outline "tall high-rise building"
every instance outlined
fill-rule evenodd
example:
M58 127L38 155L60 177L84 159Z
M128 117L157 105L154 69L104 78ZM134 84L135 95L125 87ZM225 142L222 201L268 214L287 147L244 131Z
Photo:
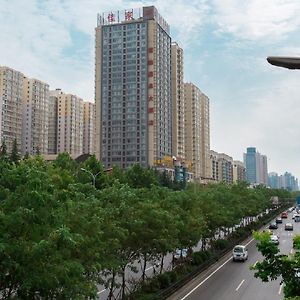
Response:
M254 147L249 147L248 146L247 151L244 155L244 162L246 169L246 178L249 183L257 183L257 179L256 160L256 148Z
M55 90L51 90L49 93L49 105L48 126L48 154L57 154L57 140L58 128L57 130L58 122L58 95L62 93L61 89L57 89Z
M171 58L172 74L171 78L172 90L172 151L177 160L184 161L185 157L185 103L184 90L183 71L184 67L183 60L183 49L179 47L178 43L172 43L171 50Z
M83 153L92 154L96 153L95 152L95 104L90 102L84 102L83 107Z
M57 153L67 152L71 155L79 155L83 153L83 100L76 95L60 93L58 95L58 112L57 135Z
M116 165L127 167L135 163L145 166L151 166L165 157L172 155L172 142L171 138L172 124L171 77L171 41L168 24L159 14L155 6L151 6L138 9L121 11L98 15L98 23L96 29L95 100L96 108L96 153L106 167Z
M270 172L268 175L268 185L272 188L276 189L279 188L279 178L278 174L274 172Z
M260 184L267 185L268 183L268 172L267 161L267 157L266 155L262 155L258 152L257 152L255 147L248 147L247 149L247 153L244 153L244 161L246 168L246 178L249 183L254 184Z
M23 85L23 79L24 75L22 73L8 67L0 66L0 133L0 146L4 140L7 147L7 151L10 152L14 141L16 139L19 151L21 151L22 137L22 107Z
M185 153L186 161L192 165L192 171L196 180L211 178L210 153L209 113L209 101L206 95L203 94L198 87L191 83L184 83L185 109Z
M48 84L36 79L28 78L24 77L23 87L22 110L22 154L28 153L29 154L37 154L35 153L48 154L48 134L49 92L49 86Z

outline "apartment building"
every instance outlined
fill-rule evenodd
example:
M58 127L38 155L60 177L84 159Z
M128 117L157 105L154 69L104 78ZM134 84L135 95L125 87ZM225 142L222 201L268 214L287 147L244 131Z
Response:
M172 112L171 89L171 39L168 24L160 15L154 5L142 8L106 13L98 16L98 23L96 29L95 103L96 107L96 154L106 167L117 165L124 168L136 163L146 166L152 166L166 156L172 156Z
M4 66L0 66L0 145L4 141L7 147L7 151L11 152L13 143L16 138L19 151L21 151L22 137L22 106L23 86L23 82L24 74L11 68Z
M57 154L57 143L58 135L57 137L58 131L58 95L62 93L61 89L57 89L55 90L51 90L49 93L49 103L48 124L48 154L53 155L53 154Z
M67 152L71 155L79 155L83 153L83 100L78 96L61 92L62 93L58 93L58 105L57 103L58 111L57 134L57 153Z
M207 96L201 92L199 88L192 83L184 83L185 109L185 155L187 163L191 166L191 170L194 174L195 180L211 179L210 154L210 137L209 114L209 100Z
M96 135L95 126L95 104L90 102L84 102L83 107L83 153L95 154L95 139Z
M175 42L171 46L171 69L172 71L171 75L172 97L172 151L177 160L184 161L185 159L185 107L184 86L184 82L183 80L184 72L183 49Z
M234 162L233 160L233 182L235 183L239 181L246 181L246 169L244 163L240 161L235 160Z
M210 152L210 156L212 175L212 179L219 182L225 182L229 184L233 184L233 158L228 155L223 153L219 153L212 150Z
M28 153L29 154L38 154L36 153L44 154L48 154L48 124L49 102L49 86L48 84L36 79L24 77L23 84L22 111L22 154Z

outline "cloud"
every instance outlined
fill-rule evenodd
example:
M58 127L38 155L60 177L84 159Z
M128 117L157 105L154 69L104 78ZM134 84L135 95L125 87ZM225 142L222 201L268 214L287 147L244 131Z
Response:
M300 2L297 0L251 0L247 1L233 0L213 0L215 11L214 21L218 24L218 33L228 33L233 35L239 39L255 41L256 40L275 41L285 39L287 34L297 30L300 24L299 13L300 15Z

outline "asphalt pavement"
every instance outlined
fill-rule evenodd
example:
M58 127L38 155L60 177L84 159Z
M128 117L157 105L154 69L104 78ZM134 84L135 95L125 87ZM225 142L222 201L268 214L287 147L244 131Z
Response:
M248 260L245 262L233 262L231 252L222 258L222 259L171 296L167 300L254 300L276 300L283 299L283 287L280 283L280 279L271 282L263 283L261 280L254 277L254 271L250 270L250 266L263 259L262 255L258 251L256 247L256 243L252 238L242 243L248 247ZM292 252L292 238L295 233L300 234L300 223L295 223L292 219L293 211L288 215L288 219L283 219L283 223L279 225L277 230L271 230L280 237L280 241L279 248L281 253L288 254ZM294 226L294 231L285 231L284 226L286 222L291 222Z

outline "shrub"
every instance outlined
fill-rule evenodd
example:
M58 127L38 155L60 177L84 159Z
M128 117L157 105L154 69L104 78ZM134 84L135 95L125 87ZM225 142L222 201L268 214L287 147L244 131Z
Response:
M207 251L200 251L198 252L194 252L192 256L192 265L197 265L197 266L202 264L203 263L211 257L211 252Z
M222 239L217 240L213 241L212 245L213 249L218 250L223 250L229 247L230 243L228 240Z

